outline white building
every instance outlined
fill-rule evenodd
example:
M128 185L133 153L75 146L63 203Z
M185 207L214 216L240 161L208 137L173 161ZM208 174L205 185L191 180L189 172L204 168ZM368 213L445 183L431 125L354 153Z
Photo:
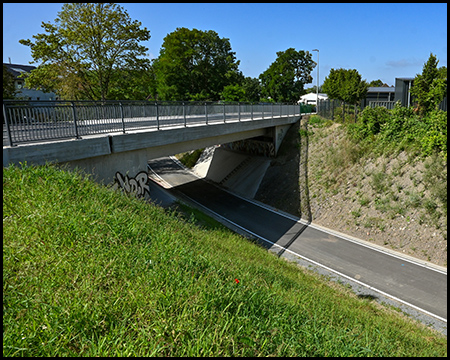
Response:
M299 105L300 103L307 104L316 105L317 98L317 94L315 93L309 93L300 97L300 100L298 101ZM328 97L326 94L320 93L319 92L318 97L319 101L328 99Z

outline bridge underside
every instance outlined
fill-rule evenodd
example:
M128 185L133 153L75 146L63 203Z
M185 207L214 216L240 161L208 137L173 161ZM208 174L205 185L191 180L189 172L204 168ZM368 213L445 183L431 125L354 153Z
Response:
M226 144L242 151L246 149L253 153L258 149L263 151L260 155L275 156L287 129L301 117L297 116L289 118L271 119L254 122L231 124L222 124L199 127L192 127L152 131L86 137L81 139L74 139L35 144L29 144L3 149L3 162L5 167L11 163L18 164L25 161L29 164L42 164L49 162L67 164L69 168L79 168L92 175L95 180L103 184L107 184L118 181L118 177L127 181L134 179L140 174L147 171L147 164L149 160L188 151L220 144Z
M123 175L135 176L139 172L146 171L147 164L149 160L164 156L168 156L201 148L227 143L232 143L238 141L246 141L243 139L265 136L267 131L264 128L243 133L226 135L187 141L172 144L156 146L135 150L123 152L112 152L108 155L104 155L66 162L69 168L81 168L95 177L97 181L104 183L109 183L115 179L117 171Z

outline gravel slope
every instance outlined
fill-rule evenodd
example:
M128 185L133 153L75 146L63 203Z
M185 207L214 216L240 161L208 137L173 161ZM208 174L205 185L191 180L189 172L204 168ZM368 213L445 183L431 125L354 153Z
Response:
M306 123L308 117L304 117L301 124L294 124L288 132L276 158L272 161L255 196L257 200L326 227L441 266L447 266L447 217L442 205L433 195L429 182L425 182L426 165L432 159L418 160L403 152L391 158L358 158L352 162L346 157L357 156L345 139L343 131L338 123L326 128L315 128L308 125L309 136L298 137L300 127ZM446 181L446 165L438 181Z

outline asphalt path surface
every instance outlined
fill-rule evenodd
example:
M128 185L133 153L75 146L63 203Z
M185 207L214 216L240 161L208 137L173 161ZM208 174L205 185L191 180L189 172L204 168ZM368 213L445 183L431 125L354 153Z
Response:
M359 284L435 318L446 324L447 316L447 275L445 270L399 255L371 246L366 243L335 235L303 222L296 218L235 195L199 178L191 172L181 167L170 158L160 158L149 162L149 173L151 178L170 191L173 195L187 199L209 210L256 237L262 245L275 251L282 255L285 251L294 254L354 281Z

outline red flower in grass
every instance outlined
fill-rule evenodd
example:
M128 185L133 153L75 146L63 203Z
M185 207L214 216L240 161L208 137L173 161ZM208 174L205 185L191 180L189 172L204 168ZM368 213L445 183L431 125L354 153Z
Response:
M237 279L234 280L236 281L234 282L239 283L239 280Z

